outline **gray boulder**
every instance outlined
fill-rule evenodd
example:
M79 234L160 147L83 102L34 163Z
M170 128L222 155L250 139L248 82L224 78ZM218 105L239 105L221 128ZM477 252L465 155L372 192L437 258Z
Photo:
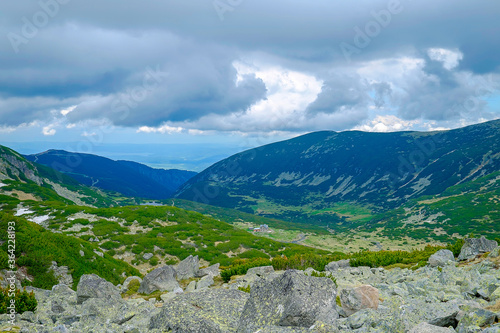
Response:
M492 250L488 256L490 258L496 258L500 256L500 247L497 247L493 250Z
M231 290L217 289L185 294L181 294L169 302L164 304L160 313L152 317L150 323L150 329L157 329L162 331L168 331L188 333L206 332L207 333L232 332L238 323L238 319L248 298L248 294L237 290Z
M148 260L152 258L154 256L153 253L146 253L143 255L143 259L146 260Z
M364 285L359 287L346 289L341 290L340 295L340 300L342 305L342 309L347 316L349 316L362 309L370 308L377 310L379 303L379 290L369 285Z
M142 282L138 291L139 293L150 294L153 292L158 290L163 291L173 291L174 289L180 287L176 279L176 271L170 266L164 266L156 269L151 272L145 276Z
M210 275L214 277L220 275L220 268L219 270L220 264L218 263L216 264L215 264L206 268L201 269L197 272L196 277L203 277L207 275Z
M197 276L199 269L199 260L198 256L194 256L194 257L191 255L185 259L178 264L176 268L177 276L177 280L183 280L192 278Z
M331 262L325 266L325 271L329 271L333 272L339 269L340 268L345 268L350 267L350 259L345 259L347 260L342 260Z
M458 257L459 261L470 259L474 257L479 254L493 251L499 244L495 241L488 240L483 236L480 238L471 238L465 239L465 242Z
M54 274L54 276L58 279L59 283L60 284L64 284L70 286L74 285L73 284L73 280L72 276L69 272L68 266L64 266L58 267L57 262L53 261L52 260L52 264L49 270L53 270Z
M251 289L250 297L246 304L239 321L238 332L254 332L267 326L277 326L310 327L318 320L330 325L338 316L336 309L336 288L334 282L328 278L319 278L306 276L300 271L290 270L272 280L262 279L256 282Z
M212 276L211 275L207 275L200 279L200 281L198 281L196 285L196 289L199 290L208 288L214 284L214 281Z
M78 304L81 304L87 300L93 298L117 299L121 300L120 291L111 283L105 280L94 274L89 275L83 275L80 280L77 286L77 300Z
M429 257L428 262L429 266L432 267L442 267L446 265L446 264L450 262L454 262L455 259L453 254L450 250L444 249L438 251Z
M482 327L491 325L495 322L496 318L496 313L486 310L482 309L474 309L474 310L467 312L460 320L456 329L457 333L467 333L470 326L474 327L477 326Z
M265 276L274 272L274 270L273 266L262 266L258 267L255 267L248 269L247 273L245 274L250 275L254 274L260 277L261 277Z
M447 328L436 326L423 322L414 327L409 333L449 333L454 332L454 331Z

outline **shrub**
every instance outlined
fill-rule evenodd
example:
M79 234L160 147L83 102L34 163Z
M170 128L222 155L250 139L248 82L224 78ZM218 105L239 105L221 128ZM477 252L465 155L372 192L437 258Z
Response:
M29 293L24 289L22 292L18 289L16 289L14 296L16 313L21 314L27 311L35 311L38 305L33 291ZM4 314L9 312L8 308L11 302L11 298L9 294L10 289L0 287L0 314Z
M158 265L159 261L157 257L155 256L154 256L149 260L149 264L152 266L154 266Z
M237 275L242 275L246 274L249 269L255 267L263 266L267 266L271 264L271 260L267 259L260 258L253 261L237 265L225 270L221 272L221 276L224 282L229 282L232 276Z

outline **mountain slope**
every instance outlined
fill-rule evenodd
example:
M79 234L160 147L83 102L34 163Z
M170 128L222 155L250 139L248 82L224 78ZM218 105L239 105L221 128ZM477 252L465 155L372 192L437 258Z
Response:
M182 184L193 176L195 172L176 170L160 170L151 168L134 162L116 161L106 158L90 154L74 153L58 150L51 150L38 154L26 156L29 160L45 165L70 176L82 184L89 186L96 187L108 191L118 192L126 196L133 197L139 197L149 199L165 199L171 197L178 186Z
M31 162L18 153L11 149L0 145L0 194L25 200L52 201L59 201L71 204L94 206L99 207L104 206L115 205L116 202L105 195L80 184L74 179L56 171L43 165Z
M323 225L353 221L369 222L374 215L399 207L412 199L427 195L439 195L451 187L467 183L500 170L500 121L498 120L449 131L431 132L368 133L353 131L339 133L326 131L313 133L289 140L268 145L237 154L214 165L191 179L178 190L175 197L223 207L227 207L297 222L313 223Z

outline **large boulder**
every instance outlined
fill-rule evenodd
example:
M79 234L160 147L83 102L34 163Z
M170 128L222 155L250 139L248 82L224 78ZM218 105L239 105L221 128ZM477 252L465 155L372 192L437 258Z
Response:
M151 272L145 276L139 288L138 292L140 293L149 294L153 292L158 290L163 291L172 291L180 286L179 285L176 279L176 271L170 266L164 266L156 269Z
M206 289L213 285L214 283L213 277L211 275L207 275L202 278L197 282L196 287L197 290Z
M122 300L119 289L109 282L105 280L94 274L89 275L83 275L80 280L77 286L77 300L78 304L81 304L87 300L93 298L118 299Z
M480 238L470 238L466 239L459 255L458 258L459 261L470 259L474 257L479 254L493 251L498 245L497 241L488 240L483 236Z
M497 316L496 313L487 310L481 309L474 309L466 313L460 320L456 329L457 333L467 333L469 332L468 328L471 326L476 327L474 326L482 327L492 325L495 321Z
M450 333L455 331L447 328L436 326L423 322L414 327L409 333Z
M379 303L379 293L378 289L370 285L364 285L354 288L344 289L340 291L340 300L344 313L349 316L362 309L370 308L377 310Z
M207 275L211 275L212 277L219 276L220 274L220 268L219 270L220 264L218 263L216 264L215 264L206 268L201 269L197 272L196 277L203 277Z
M428 262L429 266L432 267L442 267L446 265L446 264L450 262L454 262L455 259L453 254L450 250L444 249L438 251L429 257Z
M274 272L274 270L273 266L258 266L260 267L255 267L248 269L247 273L245 274L249 275L253 275L253 274L258 276L261 277L265 276Z
M237 324L241 313L248 298L248 294L240 291L235 290L215 289L186 294L181 294L169 302L164 304L160 313L152 317L150 323L150 329L157 329L162 331L168 331L188 333L196 333L201 332L212 333L226 332L233 331Z
M180 262L176 268L177 276L177 280L183 280L192 278L197 276L198 275L199 267L199 260L198 256L194 256L194 258L191 254L189 257Z
M333 272L339 269L340 268L345 268L350 267L350 259L345 259L347 260L342 260L331 262L325 266L325 271L329 271Z
M336 286L332 280L328 278L309 277L298 271L289 270L273 279L261 279L254 284L251 290L250 297L246 304L239 321L238 332L253 332L266 327L286 326L295 327L311 327L317 320L329 324L339 317L336 308Z

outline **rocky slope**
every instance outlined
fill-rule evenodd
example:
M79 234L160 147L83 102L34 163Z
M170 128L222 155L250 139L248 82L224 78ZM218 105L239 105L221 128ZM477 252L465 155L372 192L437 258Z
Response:
M210 287L217 278L218 266L202 271L196 257L189 257L176 267L159 268L140 281L140 288L169 291L163 294L158 293L147 301L142 298L124 300L120 294L128 292L134 278L129 278L123 286L116 287L95 275L86 275L82 277L75 292L61 283L50 291L35 289L39 307L35 313L27 312L17 317L16 324L21 332L175 332L179 333L212 332L407 332L415 333L438 332L500 332L500 249L496 243L479 239L466 241L461 255L469 259L459 265L447 250L440 251L431 258L428 265L415 271L399 268L388 270L381 268L349 267L346 262L328 264L323 275L313 270L276 272L270 267L259 267L249 270L247 274L219 287ZM177 286L179 277L192 279L184 289ZM8 315L1 315L0 320L1 329L8 329ZM244 285L250 285L250 294L237 289Z

